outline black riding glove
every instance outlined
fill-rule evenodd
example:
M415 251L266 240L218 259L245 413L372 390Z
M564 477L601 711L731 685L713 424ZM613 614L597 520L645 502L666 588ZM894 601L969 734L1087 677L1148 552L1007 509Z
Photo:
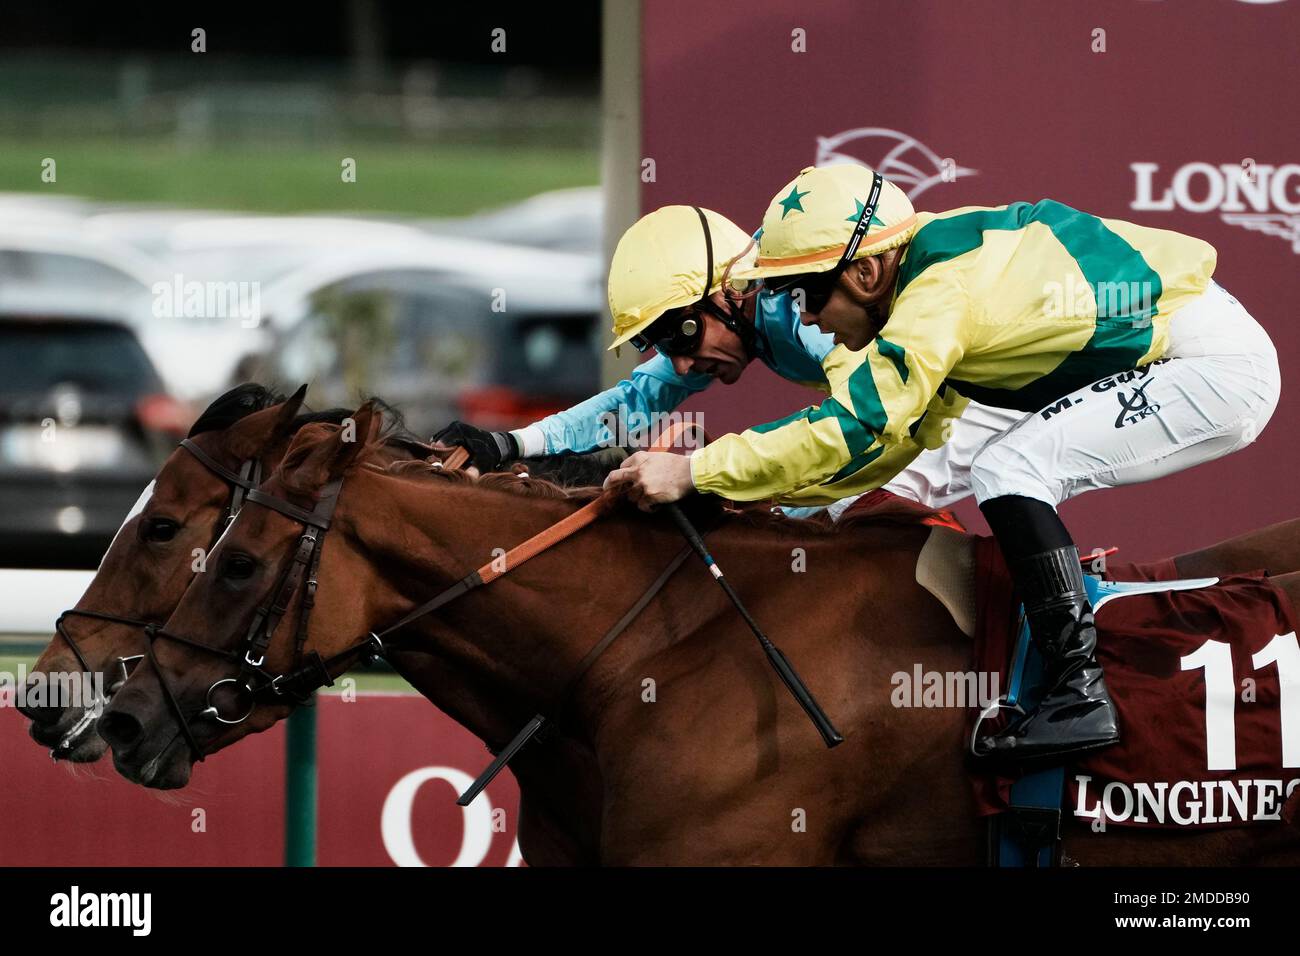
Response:
M455 421L432 436L433 442L460 446L469 452L471 463L482 472L497 471L505 464L519 457L520 449L514 436L508 432L490 432L460 421Z

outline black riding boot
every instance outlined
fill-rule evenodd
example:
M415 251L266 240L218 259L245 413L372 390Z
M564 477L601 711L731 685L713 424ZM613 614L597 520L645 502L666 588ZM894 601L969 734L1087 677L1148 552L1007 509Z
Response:
M1100 748L1119 741L1117 716L1095 657L1096 633L1091 606L1087 602L1078 551L1053 508L1043 502L1018 496L1008 496L988 501L981 507L999 540L1010 571L1024 604L1032 638L1043 659L1042 696L1038 706L1002 732L982 737L975 747L981 756L1001 760L1027 761L1062 756Z

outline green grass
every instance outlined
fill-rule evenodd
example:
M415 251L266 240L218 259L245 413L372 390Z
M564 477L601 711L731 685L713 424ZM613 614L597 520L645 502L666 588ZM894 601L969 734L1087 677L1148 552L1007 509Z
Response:
M461 215L519 200L546 190L598 183L599 156L594 149L517 145L479 146L356 142L323 148L230 146L190 152L169 143L139 139L27 140L0 139L0 190L58 194L110 201L134 201L279 213L302 211L368 211L430 216ZM41 163L48 156L57 162L57 183L41 182ZM340 163L345 156L356 160L356 183L342 183Z
M22 655L6 654L0 656L0 672L4 672L10 674L17 674L20 665L24 667L29 671L39 655L35 654L29 655L24 654Z

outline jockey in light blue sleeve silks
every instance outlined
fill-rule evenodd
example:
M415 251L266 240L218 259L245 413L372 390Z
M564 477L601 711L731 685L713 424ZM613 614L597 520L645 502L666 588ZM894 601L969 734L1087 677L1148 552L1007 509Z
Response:
M627 344L653 355L615 385L570 408L513 432L488 432L457 421L434 438L466 447L479 470L493 470L516 457L587 451L608 445L629 443L620 426L634 433L717 381L732 385L755 358L786 380L829 393L830 376L842 360L833 336L800 321L801 314L790 292L770 293L754 283L725 281L730 264L752 264L754 241L728 219L710 210L687 206L666 206L641 218L621 239L610 266L609 301L615 324L614 348ZM970 493L968 462L976 450L1020 417L1005 410L973 405L960 419L935 417L932 444L943 446L923 454L885 485L888 491L938 509ZM837 503L836 514L847 504L843 495L814 489L807 494L782 497L789 505ZM654 339L643 333L652 326L682 325L684 319L694 326L694 333Z

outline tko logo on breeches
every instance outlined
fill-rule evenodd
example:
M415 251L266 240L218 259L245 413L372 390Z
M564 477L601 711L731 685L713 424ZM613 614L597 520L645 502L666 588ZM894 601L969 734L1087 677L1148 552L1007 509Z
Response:
M1120 406L1120 410L1113 425L1116 429L1133 424L1159 412L1160 405L1149 400L1145 391L1154 379L1150 377L1154 366L1169 361L1169 359L1161 359L1146 366L1121 373L1093 384L1091 390L1097 392L1104 392L1113 389ZM1118 387L1141 379L1141 383L1127 393Z
M1164 364L1171 359L1163 358L1141 367L1116 374L1092 384L1089 390L1099 393L1113 391L1120 405L1120 411L1115 420L1114 428L1119 428L1135 423L1160 412L1160 405L1149 400L1145 390L1154 380L1151 376L1154 366ZM1085 396L1080 395L1075 397L1065 396L1052 405L1038 412L1043 420L1048 420L1058 413L1083 403ZM1141 382L1129 392L1119 387L1134 382Z
M1127 424L1133 424L1151 415L1159 413L1160 405L1148 401L1145 391L1151 380L1149 379L1127 396L1121 391L1116 391L1116 396L1119 401L1121 409L1115 420L1114 427L1118 429Z

